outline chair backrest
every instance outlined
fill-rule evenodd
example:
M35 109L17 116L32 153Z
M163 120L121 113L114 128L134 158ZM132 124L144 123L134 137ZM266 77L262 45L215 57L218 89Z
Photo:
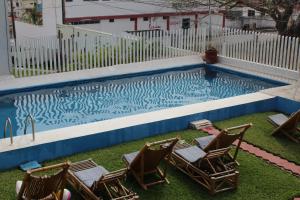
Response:
M171 138L173 139L169 139L152 143L148 143L143 147L139 153L135 158L131 164L129 168L133 169L138 172L149 172L155 170L156 168L164 158L171 155L173 148L179 139L177 138Z
M240 141L242 140L244 135L248 128L249 128L253 125L251 124L244 124L246 125L242 125L226 129L222 130L204 149L205 153L206 152L213 150L225 148L230 147L238 138Z
M63 163L61 164L55 165L47 167L27 171L22 184L20 191L18 195L18 200L25 199L56 199L61 200L62 198L63 192L66 182L67 174L69 166L69 163ZM48 175L38 176L32 174L34 173L38 173L47 171L58 170L56 169L60 169L59 171L52 175Z
M228 147L226 148L222 148L215 150L209 151L205 156L203 159L210 159L219 158L227 154L230 150L230 148Z
M292 114L288 120L279 127L277 128L279 129L283 129L287 131L292 131L296 129L300 120L300 110L298 110L298 111Z
M221 158L226 155L227 155L230 150L230 147L226 147L228 148L222 148L215 150L208 151L204 158L200 160L199 167L205 165L205 169L209 171L207 172L213 173L224 172L229 170L230 171L234 171L235 169L233 168L231 169L226 166L226 163L223 162ZM215 162L216 161L218 162Z

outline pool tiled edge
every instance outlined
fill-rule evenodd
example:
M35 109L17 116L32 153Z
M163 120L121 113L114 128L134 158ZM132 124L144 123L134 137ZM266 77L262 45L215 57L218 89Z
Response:
M291 113L300 108L300 103L279 97L274 97L260 93L255 93L246 95L208 102L201 103L158 111L125 117L66 128L49 131L47 133L37 134L36 142L31 141L31 135L23 136L19 137L14 146L8 146L9 139L1 140L0 159L7 161L0 164L0 170L8 169L17 166L22 163L32 160L37 160L40 162L77 153L110 146L118 144L174 131L179 131L187 128L189 122L195 120L207 118L212 121L217 121L252 113L259 112L264 112L274 110L287 113ZM6 145L6 149L2 148Z

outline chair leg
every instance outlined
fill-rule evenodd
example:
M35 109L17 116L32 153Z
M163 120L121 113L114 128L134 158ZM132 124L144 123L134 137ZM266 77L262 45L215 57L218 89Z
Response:
M145 185L143 178L145 177L141 176L135 172L136 171L131 170L132 173L135 178L141 187L145 190L149 189L148 188L146 184Z
M297 143L300 143L300 141L294 137L289 134L288 132L284 131L282 131L284 134L286 136L291 140Z
M166 178L166 173L163 173L161 169L158 167L157 168L157 172L159 176L160 176L162 181L167 182L165 183L170 184L169 180Z

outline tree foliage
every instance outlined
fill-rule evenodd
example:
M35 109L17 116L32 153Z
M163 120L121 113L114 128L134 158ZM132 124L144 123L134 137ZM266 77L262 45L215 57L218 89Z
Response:
M279 34L283 35L294 36L300 36L300 0L215 0L222 5L227 6L231 8L239 4L241 4L267 14L274 20L276 24L276 28Z
M211 0L211 5L221 7L226 7L230 9L238 5L243 5L254 9L262 13L267 14L274 20L276 24L276 28L279 34L284 35L292 36L296 36L300 37L300 0ZM174 8L179 9L194 8L205 5L206 7L208 4L208 0L169 0Z

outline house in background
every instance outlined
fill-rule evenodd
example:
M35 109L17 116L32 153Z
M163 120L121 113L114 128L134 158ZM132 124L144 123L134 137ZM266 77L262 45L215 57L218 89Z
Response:
M208 7L199 4L195 7L191 6L186 8L179 8L169 1L163 0L145 0L141 1L119 0L66 0L64 4L64 23L105 32L116 33L128 31L162 30L172 30L180 28L198 28L196 27L207 25L209 19L208 16ZM212 24L214 25L223 26L225 18L221 10L215 8L212 17Z
M135 31L160 30L172 30L182 28L186 29L191 28L196 28L202 26L207 26L209 21L207 6L200 5L181 8L182 5L177 5L165 0L158 0L154 1L146 0L141 1L119 0L42 0L12 0L14 5L14 10L23 11L15 15L17 38L35 38L49 36L55 36L57 33L57 25L65 24L78 26L84 28L111 33L115 33ZM20 19L29 8L36 4L36 12L40 13L41 23L34 24ZM224 11L218 8L213 8L211 17L213 25L224 26L225 22Z
M111 33L157 30L171 30L203 27L209 25L208 6L205 6L206 3L187 5L184 3L173 3L170 1L162 0L91 0L13 0L16 22L16 30L18 38L37 38L57 35L57 25L65 24L77 26L82 28ZM237 28L242 28L247 30L274 29L275 23L270 17L250 8L239 5L235 8L231 9L226 12L226 9L212 6L211 24L217 26ZM20 18L36 3L36 11L40 19L36 24L26 22Z
M275 22L270 16L248 7L246 7L242 5L239 5L226 11L226 27L235 28L246 30L260 30L265 32L269 30L271 31L275 31Z

